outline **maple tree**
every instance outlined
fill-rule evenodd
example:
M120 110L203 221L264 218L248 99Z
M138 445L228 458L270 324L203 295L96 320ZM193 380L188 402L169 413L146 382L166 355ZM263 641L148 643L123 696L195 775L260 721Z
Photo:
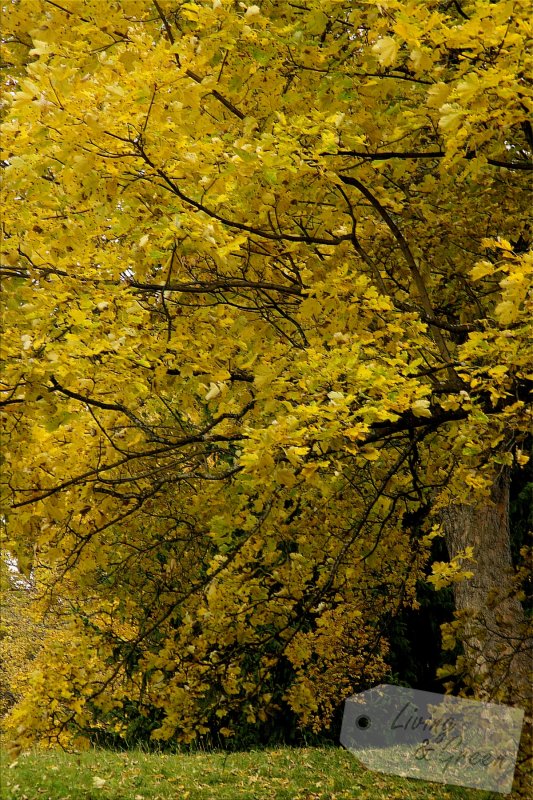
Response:
M309 725L325 724L342 698L386 673L386 620L415 600L415 584L426 564L432 537L446 535L451 561L432 565L434 586L457 585L458 612L476 616L499 588L489 623L498 634L483 640L472 619L464 623L465 658L475 652L471 673L491 696L522 698L527 637L510 558L507 501L509 467L527 464L532 351L528 191L532 144L528 71L529 3L485 0L263 3L81 0L5 2L3 165L4 370L1 389L6 443L2 478L7 548L33 576L43 609L53 609L68 632L46 646L11 723L23 745L38 734L67 741L73 730L125 729L124 706L156 710L154 737L190 739L214 729L229 737L237 714L261 721L283 706ZM512 661L515 678L502 679Z

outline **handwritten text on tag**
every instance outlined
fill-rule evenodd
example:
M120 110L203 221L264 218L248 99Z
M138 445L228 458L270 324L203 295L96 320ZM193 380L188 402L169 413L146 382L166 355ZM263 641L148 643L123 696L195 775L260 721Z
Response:
M515 708L426 692L395 686L381 685L346 700L341 733L341 743L369 768L380 772L497 792L505 794L511 791L524 712Z

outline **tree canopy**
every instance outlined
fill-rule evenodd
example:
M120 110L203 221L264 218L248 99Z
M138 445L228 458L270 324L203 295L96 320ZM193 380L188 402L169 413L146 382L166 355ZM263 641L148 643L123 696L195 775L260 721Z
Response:
M0 399L6 442L2 475L6 547L33 576L44 608L52 609L64 625L43 651L12 721L22 743L40 734L67 740L73 730L124 729L130 705L155 713L154 737L186 740L215 729L228 737L240 714L253 723L288 708L306 725L325 724L342 698L387 673L386 622L413 598L444 508L481 497L486 504L496 473L528 461L525 442L531 425L532 301L528 187L532 155L529 2L419 0L264 2L141 0L128 2L26 0L4 4L3 214L4 360ZM435 587L448 585L475 567L473 548L466 547L432 568Z

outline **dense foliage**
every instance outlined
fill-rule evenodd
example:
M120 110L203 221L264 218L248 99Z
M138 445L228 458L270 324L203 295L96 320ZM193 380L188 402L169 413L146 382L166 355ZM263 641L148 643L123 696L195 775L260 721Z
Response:
M144 714L155 738L189 741L210 731L229 738L241 722L256 725L288 711L310 729L327 724L342 698L387 674L387 626L402 608L411 605L444 507L487 499L495 474L527 463L524 441L531 422L532 305L528 181L532 143L528 73L529 2L419 0L262 2L260 6L229 2L28 0L4 3L3 247L5 368L1 385L6 445L2 472L6 547L35 583L40 605L59 620L61 635L49 638L10 721L22 745L38 735L69 741L73 731L123 733ZM433 565L432 585L449 586L475 567L473 547Z

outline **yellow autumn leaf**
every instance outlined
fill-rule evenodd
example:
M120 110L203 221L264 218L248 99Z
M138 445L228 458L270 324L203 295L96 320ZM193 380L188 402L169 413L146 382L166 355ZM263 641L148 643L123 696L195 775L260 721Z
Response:
M377 448L369 446L365 446L360 450L361 454L366 460L371 461L377 461L380 457L380 452Z
M412 403L410 407L413 414L417 417L424 417L428 418L431 417L430 402L427 398L420 398Z
M391 66L396 61L399 49L399 43L394 37L386 36L377 41L373 46L372 50L377 56L378 60L383 67Z

